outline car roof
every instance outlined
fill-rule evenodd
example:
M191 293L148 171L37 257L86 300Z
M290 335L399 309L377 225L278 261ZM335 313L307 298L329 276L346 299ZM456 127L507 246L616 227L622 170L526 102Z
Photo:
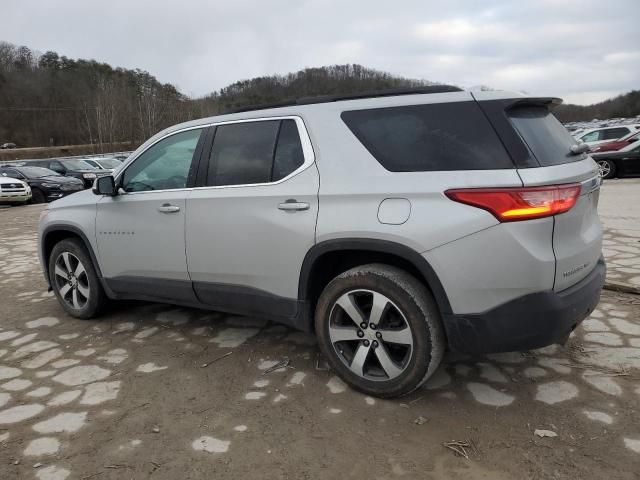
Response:
M171 126L157 133L146 141L130 154L128 158L134 158L141 152L160 139L175 132L191 128L204 127L215 123L288 116L297 116L304 117L320 111L336 111L354 109L367 109L432 103L436 100L443 102L471 101L476 100L496 100L528 97L521 93L506 91L472 92L448 85L435 85L414 89L392 90L349 95L314 97L307 97L284 104L250 107L238 111L189 121Z

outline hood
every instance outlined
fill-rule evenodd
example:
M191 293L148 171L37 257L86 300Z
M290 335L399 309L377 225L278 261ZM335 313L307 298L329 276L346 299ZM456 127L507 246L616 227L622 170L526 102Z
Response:
M48 205L48 210L54 210L59 208L83 206L84 205L95 205L101 197L94 194L92 189L86 189L58 199Z
M28 181L39 182L47 182L52 183L69 184L71 183L76 184L84 184L81 180L73 177L57 176L44 176L36 178L30 179Z
M0 184L8 184L13 183L24 184L26 183L22 180L13 178L14 177L8 177L0 176Z

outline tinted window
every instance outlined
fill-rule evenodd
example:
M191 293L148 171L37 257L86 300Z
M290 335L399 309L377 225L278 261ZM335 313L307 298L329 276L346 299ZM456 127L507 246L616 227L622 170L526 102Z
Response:
M281 125L273 164L272 181L277 181L285 177L300 167L304 162L304 156L296 123L294 120L283 120Z
M122 185L125 191L131 192L155 190L178 189L186 187L192 160L202 129L194 129L175 134L160 141L145 151L128 167L124 173Z
M3 168L0 172L0 173L4 173L9 177L21 179L25 177L22 174L15 170L10 168Z
M475 102L455 102L457 103L436 104L350 111L343 112L341 116L348 127L385 169L397 172L420 171L498 169L513 168L513 164L494 131Z
M544 107L522 107L508 111L509 118L514 126L541 166L549 166L572 162L584 159L586 155L571 155L571 147L576 144L576 141L550 111Z
M271 172L277 133L280 125L280 121L275 120L222 125L217 127L210 159L207 185L234 185L264 183L270 182Z
M614 128L612 129L608 129L603 131L603 140L614 140L626 135L630 132L627 128Z

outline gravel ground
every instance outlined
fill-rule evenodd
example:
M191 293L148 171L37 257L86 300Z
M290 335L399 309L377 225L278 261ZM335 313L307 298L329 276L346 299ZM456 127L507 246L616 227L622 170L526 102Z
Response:
M257 319L156 304L129 302L116 304L98 321L80 321L67 316L46 289L37 260L35 231L41 206L0 208L0 479L210 478L331 478L512 479L640 478L640 296L605 291L598 309L572 336L566 346L473 358L450 354L425 388L401 400L383 401L352 392L326 368L312 337ZM608 233L606 250L612 274L623 273L627 281L636 277L640 220L632 212L622 218L603 218ZM603 191L604 211L613 211L619 186L635 195L633 180L607 184ZM461 442L467 458L455 454L451 441ZM275 371L268 370L287 357L290 365Z

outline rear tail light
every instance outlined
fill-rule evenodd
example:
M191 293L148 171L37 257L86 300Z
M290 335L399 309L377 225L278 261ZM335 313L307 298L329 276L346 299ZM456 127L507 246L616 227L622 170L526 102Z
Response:
M580 184L564 184L560 185L537 187L503 188L455 189L445 191L445 195L452 200L486 210L496 217L501 222L507 222L525 220L547 217L567 212L575 205L581 189Z

